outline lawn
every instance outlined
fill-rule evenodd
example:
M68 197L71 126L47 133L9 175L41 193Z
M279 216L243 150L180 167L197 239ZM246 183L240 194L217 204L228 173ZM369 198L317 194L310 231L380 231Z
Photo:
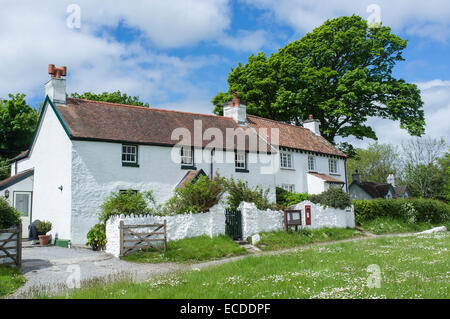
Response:
M127 261L149 263L174 262L184 263L185 262L196 262L219 259L227 257L242 255L247 253L245 248L235 243L227 236L222 235L211 238L205 235L200 237L187 238L168 242L168 247L167 252L160 253L159 251L153 250L140 251L134 254L123 257L123 259Z
M25 277L22 274L18 268L6 266L0 266L0 298L14 292L23 285L26 281Z
M417 232L423 231L435 227L445 225L448 229L450 224L446 223L433 224L428 222L422 222L410 223L398 218L379 217L372 220L362 222L360 226L365 230L371 233L376 234L396 233Z
M240 260L204 269L155 278L142 283L120 282L113 284L98 284L71 292L68 297L75 298L221 298L450 298L449 284L450 276L448 270L450 266L450 232L425 235L413 235L402 237L391 237L367 239L349 242L309 246L290 253L265 256L249 256ZM380 288L367 286L374 273L367 271L379 267L380 273Z
M313 230L307 229L302 229L296 232L294 231L288 233L284 231L261 233L261 240L256 245L262 250L275 250L299 246L312 243L337 240L363 236L360 232L354 229L336 228L322 228Z

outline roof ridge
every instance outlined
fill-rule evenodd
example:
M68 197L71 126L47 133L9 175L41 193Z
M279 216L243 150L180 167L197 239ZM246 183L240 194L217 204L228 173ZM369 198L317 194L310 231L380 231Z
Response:
M232 117L221 116L219 115L207 114L191 112L182 111L174 110L161 109L157 108L140 106L124 104L111 102L100 101L84 99L74 98L71 97L67 99L69 99L82 101L113 106L124 107L138 109L154 111L167 112L171 112L187 114L195 115L212 117L217 118L221 118L232 119Z
M278 123L284 125L286 125L298 128L304 129L309 131L309 129L307 129L301 126L288 123L287 123L283 121L279 121L254 115L252 114L247 114L247 116L255 117L258 118L269 121Z

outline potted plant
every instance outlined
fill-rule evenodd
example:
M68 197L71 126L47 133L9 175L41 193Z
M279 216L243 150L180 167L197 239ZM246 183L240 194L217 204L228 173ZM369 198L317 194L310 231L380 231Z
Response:
M94 251L103 250L105 247L107 241L106 238L106 225L102 223L100 223L93 226L88 233L87 236L88 241L86 245L87 245L91 246Z
M50 239L50 235L47 235L47 234L52 228L52 223L48 221L40 221L36 226L36 228L39 234L38 236L40 243L41 246L45 246L48 245Z

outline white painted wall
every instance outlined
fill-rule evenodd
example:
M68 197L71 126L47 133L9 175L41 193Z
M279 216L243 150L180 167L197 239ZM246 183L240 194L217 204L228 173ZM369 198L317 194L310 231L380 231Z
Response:
M167 241L176 240L191 237L196 237L206 235L211 237L225 233L225 209L220 203L211 208L209 212L194 214L188 214L169 216L154 216L150 215L146 216L117 216L108 220L106 226L107 241L106 248L106 252L118 257L120 254L120 234L119 227L121 220L126 225L131 225L163 223L166 219L167 227ZM134 229L137 232L148 232L153 229L147 228Z
M33 219L46 220L52 222L53 228L51 232L53 236L57 233L59 238L70 239L70 233L71 187L71 142L64 130L51 106L47 105L44 112L37 134L35 142L28 159L19 161L19 172L31 168L35 168L34 174L33 197L32 211ZM64 186L62 191L57 188L60 186Z
M294 209L302 211L302 221L303 227L311 228L314 229L326 227L349 228L355 228L354 213L354 209L353 205L345 210L335 208L331 207L323 207L319 204L315 204L309 201L304 201L295 205ZM305 223L305 206L307 205L311 206L311 225L306 227Z
M257 234L261 232L268 232L275 231L283 229L284 221L283 222L284 215L283 211L260 210L256 207L254 203L242 202L239 207L241 211L242 215L242 230L243 238L245 239L250 236Z

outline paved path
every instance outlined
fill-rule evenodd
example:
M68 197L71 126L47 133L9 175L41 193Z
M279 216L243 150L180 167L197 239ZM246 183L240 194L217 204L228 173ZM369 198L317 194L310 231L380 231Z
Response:
M132 278L136 281L141 281L157 275L208 267L213 265L217 265L245 258L249 255L240 256L194 264L184 264L166 263L154 264L134 263L123 261L103 252L97 252L84 248L74 248L70 249L52 246L44 247L35 247L27 246L23 248L22 271L27 279L26 284L13 294L6 298L26 298L38 293L48 295L67 290L67 281L79 270L81 282L102 278L109 281L116 280L121 277ZM270 255L286 253L307 249L312 246L371 239L375 238L413 235L410 233L398 234L360 237L329 242L316 243L277 251L257 252L250 254L253 256Z

